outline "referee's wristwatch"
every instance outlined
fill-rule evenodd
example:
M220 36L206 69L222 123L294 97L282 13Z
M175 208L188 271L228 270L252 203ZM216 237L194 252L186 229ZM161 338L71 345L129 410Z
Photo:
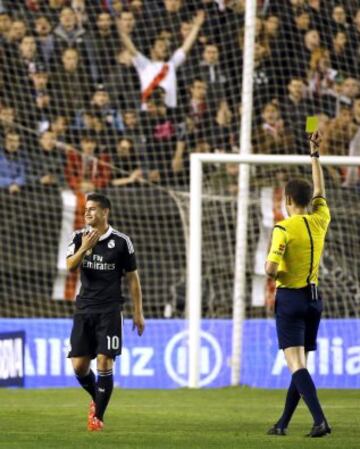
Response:
M319 151L315 151L311 153L310 156L312 158L319 158L320 156Z

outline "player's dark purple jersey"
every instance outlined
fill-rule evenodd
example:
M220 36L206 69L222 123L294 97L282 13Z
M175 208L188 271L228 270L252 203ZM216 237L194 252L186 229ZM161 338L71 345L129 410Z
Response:
M90 250L86 253L80 266L81 280L81 288L79 293L76 298L77 313L106 312L121 307L124 301L122 294L121 283L124 273L135 271L137 267L133 244L128 236L116 230L109 226L108 231L101 236L95 247ZM74 233L71 241L68 246L67 257L74 255L81 246L82 237L86 230L85 228Z

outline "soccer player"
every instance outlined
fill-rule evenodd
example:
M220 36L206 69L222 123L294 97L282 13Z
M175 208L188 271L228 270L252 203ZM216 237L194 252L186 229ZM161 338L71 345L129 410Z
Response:
M316 340L322 309L322 301L317 288L319 265L325 238L330 219L330 214L325 197L324 179L319 159L320 134L317 132L310 135L310 153L312 164L313 192L312 187L307 181L300 179L290 180L285 187L286 207L289 217L274 226L271 245L265 267L267 275L276 280L275 315L279 348L283 350L287 364L292 374L291 383L288 390L283 414L277 422L267 433L274 435L286 435L286 429L301 397L303 398L312 415L314 423L308 437L321 437L331 432L318 399L316 388L306 366L307 352L316 350ZM311 203L312 209L311 214L307 211Z
M82 387L89 393L92 399L88 416L88 431L98 431L103 429L103 417L112 393L113 385L113 361L117 355L121 354L123 321L121 312L123 301L121 293L121 280L125 272L133 305L133 329L137 328L138 336L142 335L145 326L142 308L142 294L133 245L128 236L112 228L108 223L111 204L108 198L101 194L92 193L87 196L85 208L85 228L74 233L67 252L67 268L71 271L80 267L81 277L81 289L76 299L76 309L70 341L71 349L69 353L77 379ZM90 367L91 360L96 357L98 377L96 382L94 373Z

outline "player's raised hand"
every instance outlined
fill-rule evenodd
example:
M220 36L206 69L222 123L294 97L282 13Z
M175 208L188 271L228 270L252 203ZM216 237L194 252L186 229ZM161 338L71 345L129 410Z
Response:
M319 150L320 145L321 141L321 136L319 131L315 131L315 132L310 134L309 136L310 148L310 153L312 153Z
M135 313L133 319L133 330L137 329L137 332L140 337L143 333L145 328L145 321L142 313Z
M100 237L100 233L96 230L92 230L88 233L85 233L82 238L82 247L84 250L88 250L93 248L96 244L98 241Z

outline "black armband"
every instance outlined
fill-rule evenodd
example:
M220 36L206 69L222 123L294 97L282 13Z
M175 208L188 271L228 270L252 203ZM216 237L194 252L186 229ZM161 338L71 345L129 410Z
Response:
M310 156L311 158L316 157L314 158L319 158L320 156L319 151L315 151L311 153Z

